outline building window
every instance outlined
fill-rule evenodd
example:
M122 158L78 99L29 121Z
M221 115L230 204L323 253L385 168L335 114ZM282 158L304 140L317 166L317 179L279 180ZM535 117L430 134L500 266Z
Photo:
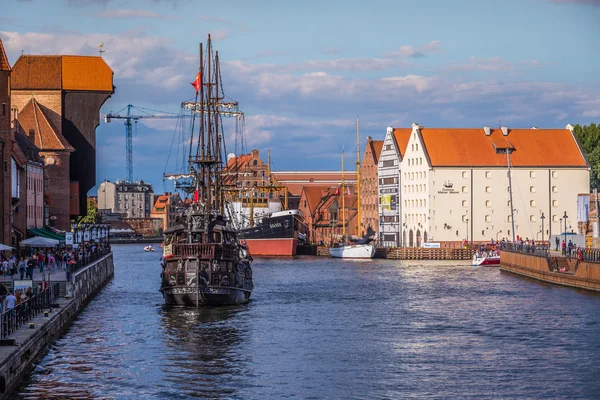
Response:
M491 179L491 173L490 171L486 171L485 176L486 178Z
M467 207L467 201L465 200L462 201L462 206L465 207Z
M535 178L535 171L530 171L529 176L530 174L530 178Z
M468 176L467 172L465 171L463 171L462 174L462 178L467 178Z
M531 193L535 193L536 191L534 186L530 186L530 191Z
M558 191L557 186L552 186L552 191L553 193L557 193Z
M531 200L530 203L530 207L536 207L536 205L535 200Z
M462 222L466 222L467 216L466 215L462 215L461 220L462 218Z
M467 193L467 186L462 186L462 191L463 193Z
M555 222L559 222L559 219L557 215L553 215L552 217L552 221Z
M557 177L558 179L558 175L557 171L552 171L552 178L556 179Z
M487 222L491 222L491 217L490 215L486 215L485 217L485 221Z
M411 146L412 151L415 151L415 147L413 143Z
M415 150L419 151L418 150L418 144L415 144Z
M491 202L490 200L486 200L485 205L487 207L491 207Z
M389 145L389 144L385 146L385 150L391 150L392 149L392 145Z
M530 215L530 222L535 222L536 220L536 219L535 215Z
M510 222L512 221L511 215L508 215L507 217L507 221Z
M558 207L558 202L557 200L553 200L552 202L552 206L554 207Z
M491 188L490 186L486 186L485 190L487 194L488 193L491 193Z

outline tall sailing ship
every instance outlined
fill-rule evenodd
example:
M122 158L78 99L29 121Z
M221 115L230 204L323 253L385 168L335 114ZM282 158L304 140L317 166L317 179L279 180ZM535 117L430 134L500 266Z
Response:
M181 183L178 187L193 195L193 201L189 208L177 218L177 224L165 230L160 292L161 291L166 304L186 306L212 306L248 303L253 289L251 257L246 247L240 240L238 231L230 226L224 215L223 193L227 190L222 181L223 152L222 115L240 114L237 102L223 102L224 96L222 86L218 50L214 55L209 34L205 52L200 44L200 70L193 85L196 89L196 101L182 103L182 107L192 111L193 117L187 173L164 175Z

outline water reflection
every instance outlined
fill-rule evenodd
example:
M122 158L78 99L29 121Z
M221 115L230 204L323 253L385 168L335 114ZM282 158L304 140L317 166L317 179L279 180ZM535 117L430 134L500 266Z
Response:
M236 396L236 386L231 384L242 372L247 361L245 353L237 350L244 339L244 324L240 324L240 315L251 305L243 305L220 308L205 308L195 309L175 307L162 307L160 314L160 323L166 349L162 369L165 381L173 383L181 393L191 397L206 398L220 398Z

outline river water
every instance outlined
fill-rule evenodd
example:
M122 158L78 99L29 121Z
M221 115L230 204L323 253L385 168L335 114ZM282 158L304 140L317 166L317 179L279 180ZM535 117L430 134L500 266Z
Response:
M463 262L373 260L365 261L346 261L312 257L293 259L256 259L253 265L255 288L250 305L212 309L166 308L159 293L160 253L143 253L143 245L114 245L115 278L83 312L12 398L21 399L64 397L72 398L165 399L299 399L504 398L591 399L600 397L600 295L543 284L500 272L497 268L475 268Z

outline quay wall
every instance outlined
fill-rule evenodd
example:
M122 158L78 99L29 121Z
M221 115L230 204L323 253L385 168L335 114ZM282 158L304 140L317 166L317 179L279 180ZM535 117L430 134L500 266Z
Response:
M473 256L474 251L470 249L456 248L410 248L377 248L374 258L408 260L471 260ZM329 248L326 246L317 246L315 253L308 253L306 249L298 253L304 255L311 254L321 256L329 256Z
M549 267L547 258L538 256L518 253L506 252L501 252L501 263L500 270L512 273L550 283L593 291L600 291L600 264L581 262L578 263L576 259L563 257L552 257L560 266L565 267L566 272L552 272Z
M71 283L67 283L69 299L59 299L58 307L51 312L49 317L38 316L34 319L35 329L30 329L23 327L12 335L16 342L14 346L2 346L0 361L0 399L6 399L32 369L33 365L43 358L51 344L66 331L77 316L104 286L111 280L114 275L113 255L111 253L72 274Z

